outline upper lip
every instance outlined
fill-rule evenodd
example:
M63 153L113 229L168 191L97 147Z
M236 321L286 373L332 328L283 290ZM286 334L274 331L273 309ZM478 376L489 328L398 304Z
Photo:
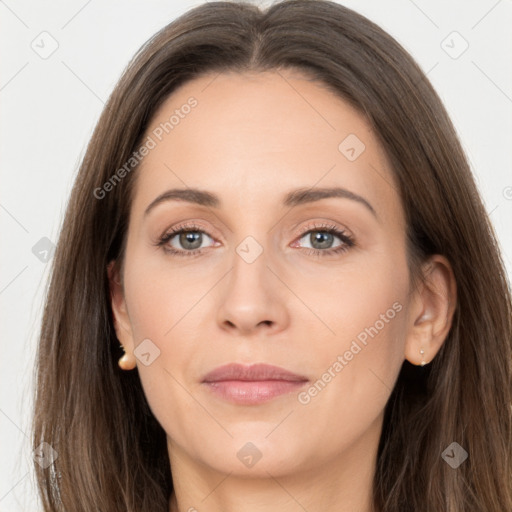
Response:
M249 366L236 363L231 363L216 368L204 376L203 382L212 382L238 380L239 381L257 381L280 380L295 382L308 381L307 377L296 374L277 366L266 364L254 364Z

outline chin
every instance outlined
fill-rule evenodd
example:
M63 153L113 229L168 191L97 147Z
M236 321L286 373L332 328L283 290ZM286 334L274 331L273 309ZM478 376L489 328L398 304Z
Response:
M283 444L282 439L271 441L272 434L266 438L271 429L266 429L265 434L236 436L223 446L217 445L217 448L208 454L208 460L203 460L204 463L223 473L230 473L234 475L264 478L269 478L269 474L275 477L286 475L305 468L307 460L304 443L293 442L294 438L298 441L300 437L289 436L291 443Z

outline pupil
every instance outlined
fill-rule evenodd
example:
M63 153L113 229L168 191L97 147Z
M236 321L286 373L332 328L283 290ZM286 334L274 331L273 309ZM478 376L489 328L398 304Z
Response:
M201 234L197 232L185 232L180 235L180 242L183 246L184 247L190 249L195 249L200 247L201 245ZM188 245L190 242L192 246ZM195 246L194 242L196 242Z
M316 232L316 234L311 234L312 238L311 243L314 248L317 241L320 242L320 247L315 247L318 248L328 248L330 244L328 243L330 242L333 235L329 233Z

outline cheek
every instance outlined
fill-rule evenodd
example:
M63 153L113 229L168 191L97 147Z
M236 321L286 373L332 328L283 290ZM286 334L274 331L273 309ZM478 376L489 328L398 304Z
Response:
M191 364L200 350L193 342L191 333L187 336L184 327L193 315L193 305L194 291L189 288L185 288L172 279L174 273L152 266L148 258L139 265L134 257L130 274L128 261L125 274L131 278L126 280L126 296L129 297L128 305L135 343L135 353L142 340L150 339L159 355L147 366L138 360L137 367L143 390L153 415L171 437L185 443L191 430L188 422L190 417L201 417L204 411L194 409L195 403L189 393L194 391L186 379Z
M291 272L289 279L295 279L293 290L309 305L312 312L317 317L316 330L323 341L322 346L327 348L320 353L327 355L350 349L351 341L357 340L366 348L370 348L370 340L376 340L368 354L376 352L383 357L391 348L391 355L397 356L392 349L400 346L401 336L405 325L402 321L409 282L406 254L398 248L386 247L384 249L369 251L347 259L347 263L336 267L318 267L314 273L308 272L299 273L301 279L293 278ZM313 315L307 314L304 318L310 317L314 320ZM307 322L311 327L316 322Z
M175 282L176 273L162 266L163 258L147 249L133 247L125 262L125 291L127 304L134 341L136 357L141 353L143 340L150 340L151 363L146 366L140 358L137 362L138 371L148 400L154 412L158 410L160 401L175 392L176 382L172 377L175 373L175 368L180 368L184 360L190 359L190 353L196 349L187 340L181 329L186 322L181 323L182 318L186 320L187 312L193 307L194 291L183 286L184 283ZM168 408L169 402L160 404ZM174 375L180 380L180 376Z
M309 410L312 417L330 411L328 428L334 428L342 422L347 430L370 424L382 411L391 392L404 359L404 347L407 323L406 319L408 284L408 273L405 255L380 253L379 257L368 258L364 265L339 273L330 280L323 301L320 294L317 299L322 302L322 309L319 314L334 332L323 335L315 356L318 380L298 399Z
M315 378L307 389L297 395L295 417L301 436L316 431L315 452L317 458L327 457L334 451L342 451L354 445L359 437L378 422L381 417L394 385L404 358L403 351L405 307L394 293L384 293L381 289L381 293L371 293L371 302L363 300L362 293L359 298L339 304L339 315L330 317L337 336L324 336L317 345L318 350L308 356L316 368ZM275 436L274 442L285 444L287 432L283 430Z
M378 381L371 373L372 369L391 387L396 373L403 361L406 323L405 313L408 297L409 278L405 251L398 248L386 247L379 251L369 252L354 259L350 265L340 267L337 272L327 272L323 280L324 286L309 287L308 301L315 305L314 312L323 323L317 323L322 342L321 349L316 356L317 363L327 370L336 360L337 356L346 354L347 367L343 371L360 392L359 382L364 380L366 385L370 384L369 378ZM303 295L307 293L307 284L299 290Z
M174 331L180 328L179 322L197 303L205 292L205 282L196 276L192 276L186 271L180 271L169 257L168 259L161 249L146 248L142 247L134 247L126 263L126 294L131 321L136 335L136 344L139 339L148 338L163 341L171 338Z

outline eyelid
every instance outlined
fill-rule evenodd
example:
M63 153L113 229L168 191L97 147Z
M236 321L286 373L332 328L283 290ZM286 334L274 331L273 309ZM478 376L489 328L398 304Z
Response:
M338 238L342 243L337 247L325 249L303 248L306 253L319 256L322 255L326 256L347 250L356 245L354 236L344 227L324 220L322 221L315 221L302 227L292 243L296 243L307 234L311 232L327 232ZM183 232L199 232L207 236L216 242L216 238L209 234L209 229L203 226L195 219L190 221L185 221L165 230L154 245L161 246L165 251L176 255L187 256L200 255L206 248L198 248L190 251L166 247L167 243L175 237Z
M201 222L194 219L188 221L184 221L170 227L166 228L158 238L159 240L168 234L175 234L182 230L191 231L200 231L206 233L210 238L214 238L209 232L209 228L201 224ZM304 225L299 231L297 237L300 238L306 233L312 230L319 229L335 229L341 231L349 237L353 237L354 236L351 231L344 226L338 225L331 221L321 220L323 221L313 221L312 223Z
M324 222L322 225L315 224L306 226L301 230L301 234L295 238L294 244L309 233L320 232L324 232L329 233L338 238L342 242L340 246L323 250L311 248L303 248L313 253L311 254L321 254L326 255L335 254L356 246L356 238L345 228L332 223L328 224Z
M201 221L193 219L181 222L180 222L165 229L162 234L159 238L173 233L175 234L181 231L198 231L202 232L206 234L212 238L215 238L210 234L211 228L201 224Z
M339 225L331 221L323 220L321 221L313 221L312 224L308 224L300 229L299 236L302 237L304 233L306 233L313 230L332 229L336 230L341 231L348 237L353 238L354 236L352 232L347 228L345 226Z
M162 245L166 243L182 232L198 232L202 233L210 238L216 242L216 238L209 233L209 229L201 225L195 221L187 221L183 222L166 229L156 240L155 245ZM192 252L191 250L186 252Z

